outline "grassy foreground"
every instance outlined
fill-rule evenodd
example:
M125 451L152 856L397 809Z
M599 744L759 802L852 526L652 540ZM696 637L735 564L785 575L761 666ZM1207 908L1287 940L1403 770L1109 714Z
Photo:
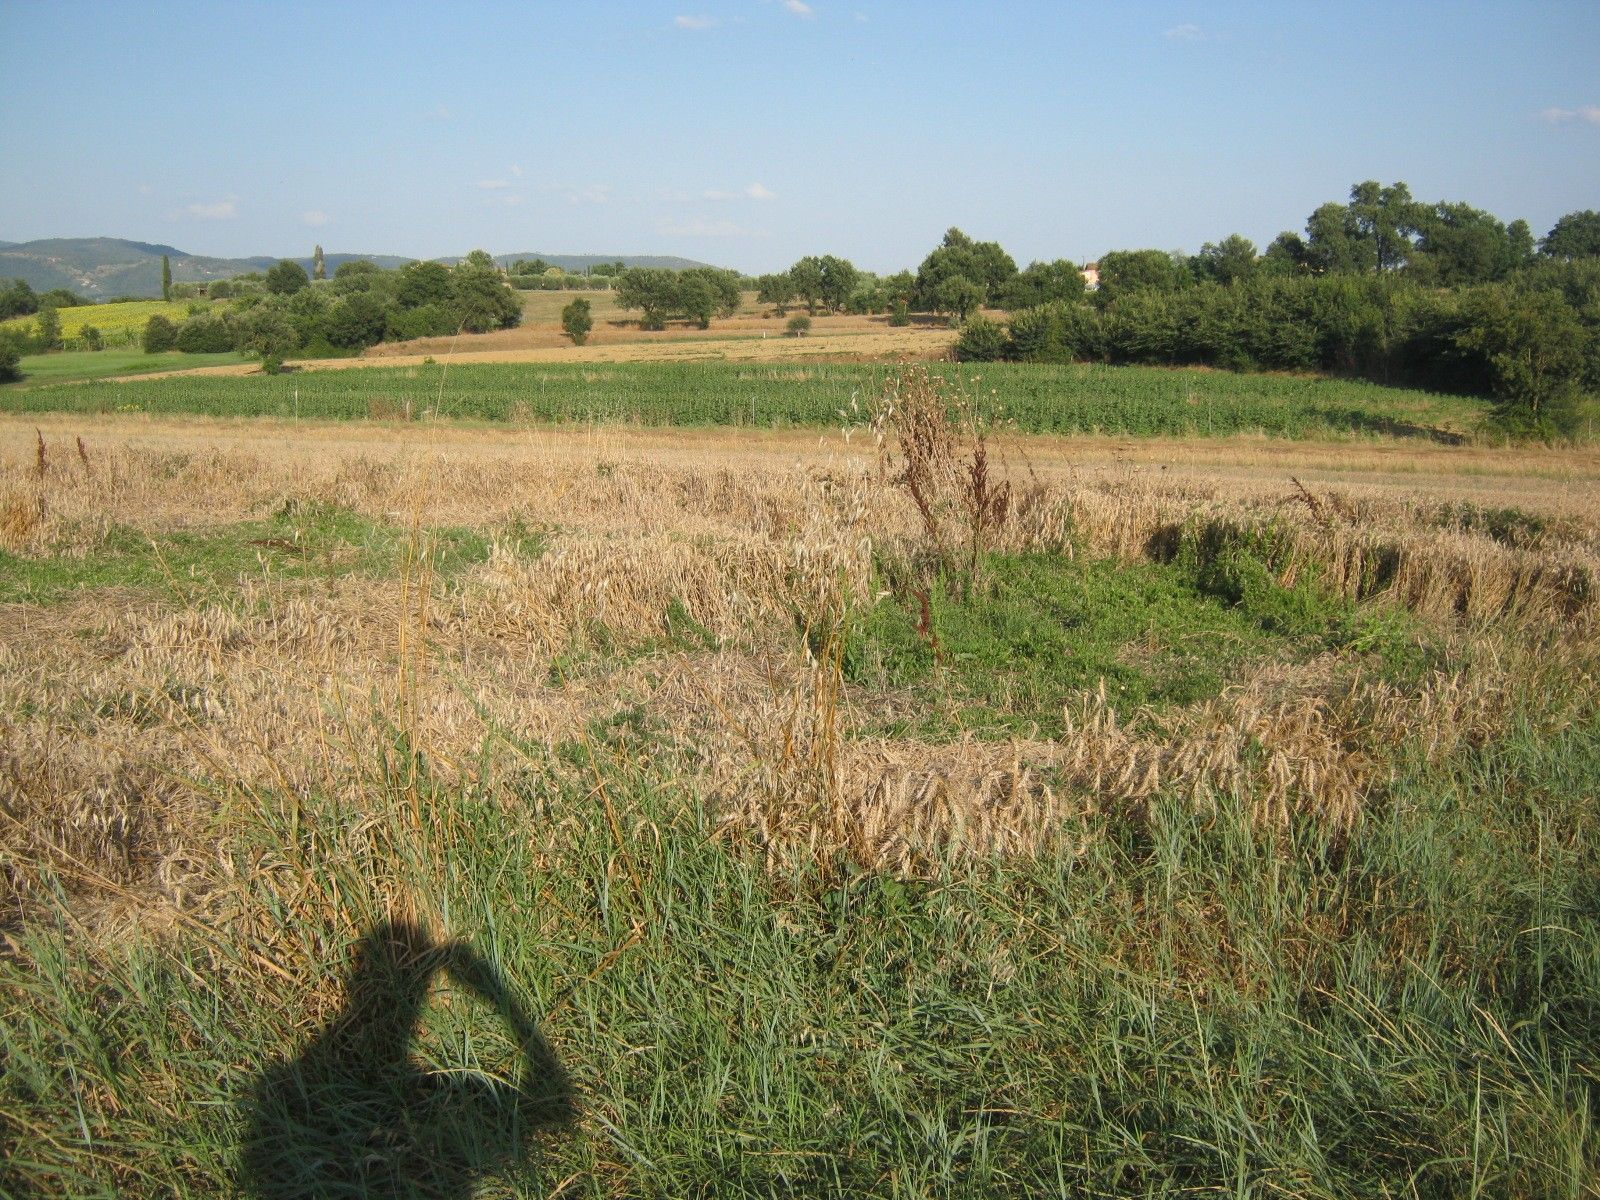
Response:
M877 392L890 368L870 365L757 366L716 362L657 364L473 364L301 371L281 376L183 377L20 390L0 388L0 411L113 411L334 419L443 417L491 421L615 421L670 425L836 426L859 417L862 403ZM1453 441L1475 430L1487 410L1482 401L1343 380L1133 367L944 364L934 371L971 394L980 407L1028 432L1104 432L1135 435L1218 436L1257 431L1290 438L1393 436Z
M530 755L526 779L464 789L432 786L420 762L398 770L376 758L360 816L326 796L252 795L223 809L224 861L253 883L231 922L248 941L201 923L92 950L67 925L27 929L2 964L5 1133L10 1186L78 1196L227 1194L251 1137L289 1137L288 1152L363 1144L364 1074L352 1067L327 1100L333 1131L287 1135L254 1102L262 1066L294 1057L340 991L356 943L402 894L500 967L561 1067L530 1080L494 1011L456 988L428 1008L411 1053L439 1072L504 1071L535 1089L560 1078L583 1123L547 1127L484 1101L444 1134L445 1153L489 1169L521 1156L483 1195L1137 1195L1199 1190L1243 1195L1594 1196L1600 1053L1600 922L1593 871L1600 849L1592 797L1600 791L1600 729L1591 719L1554 738L1520 727L1441 770L1402 769L1390 804L1349 841L1298 828L1263 837L1229 811L1203 816L1175 797L1069 852L1025 862L984 863L910 883L796 863L772 873L722 840L693 790L649 770L647 747L587 746L566 766Z

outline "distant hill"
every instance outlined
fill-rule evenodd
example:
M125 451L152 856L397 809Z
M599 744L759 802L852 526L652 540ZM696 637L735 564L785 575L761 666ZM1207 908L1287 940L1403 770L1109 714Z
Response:
M0 281L20 277L38 292L62 287L96 301L116 297L158 297L161 293L161 257L169 256L174 282L209 281L267 269L279 260L273 257L221 258L193 255L171 246L104 237L68 239L43 239L24 243L0 242ZM622 260L627 266L654 266L678 269L707 265L693 260L669 256L613 255L562 255L528 252L496 256L496 262L507 267L517 260L539 258L568 272L599 264ZM415 259L394 255L330 253L324 255L330 274L346 261L364 259L389 270ZM309 272L313 263L309 255L294 259ZM460 257L437 259L453 265Z

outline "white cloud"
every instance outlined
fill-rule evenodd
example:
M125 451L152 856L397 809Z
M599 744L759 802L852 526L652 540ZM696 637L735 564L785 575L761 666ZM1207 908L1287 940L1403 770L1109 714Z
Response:
M714 18L702 14L696 15L682 14L674 17L674 25L678 28L688 30L704 30L716 27L720 23Z
M230 198L210 204L197 203L188 205L186 211L193 217L210 220L236 218L238 214L234 200Z
M449 108L441 104L423 115L425 120L444 122L452 119L454 114Z
M1600 125L1600 105L1587 105L1572 109L1554 107L1544 110L1540 115L1547 123L1558 124L1576 121Z
M150 196L153 192L153 188L147 184L140 184L137 188L138 194L142 196Z
M853 13L854 20L859 23L866 23L870 20L866 13L859 11Z
M592 184L573 191L569 196L569 202L575 204L603 205L610 202L613 190L611 185L601 184Z
M1204 40L1207 36L1204 30L1197 25L1190 23L1184 23L1165 30L1162 35L1165 39L1177 41L1195 41Z
M511 175L516 178L521 178L523 174L523 169L517 164L512 164L509 169Z
M739 237L748 236L748 232L740 226L726 220L712 221L697 218L686 222L664 224L659 228L663 234L674 236L703 237Z
M314 227L319 227L326 224L330 218L326 212L319 210L310 210L301 214L301 219L304 224Z
M500 190L508 188L511 186L509 182L503 179L485 179L476 181L471 185L478 190Z
M792 14L806 18L814 16L813 9L803 0L781 0L783 7Z
M754 182L741 190L733 191L718 189L707 189L701 195L702 199L715 202L723 202L744 200L767 201L777 199L777 194L758 182ZM677 199L687 199L681 194L674 193L670 198Z

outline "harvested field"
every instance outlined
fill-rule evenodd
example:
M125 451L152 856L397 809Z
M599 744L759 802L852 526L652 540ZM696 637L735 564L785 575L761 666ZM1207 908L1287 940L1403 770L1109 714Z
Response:
M342 968L373 928L415 927L490 944L538 1009L563 1102L503 1195L549 1195L584 1178L591 1194L872 1190L891 1172L1005 1190L1069 1176L1086 1191L1221 1178L1210 1151L1242 1105L1258 1135L1253 1171L1284 1190L1336 1195L1411 1173L1441 1194L1493 1174L1508 1193L1592 1195L1596 914L1591 897L1600 739L1600 519L1593 452L1223 439L1012 438L985 442L935 412L946 396L916 373L901 378L877 424L852 436L784 431L504 428L61 414L0 418L0 803L8 950L0 965L9 1069L0 1090L14 1174L39 1190L150 1195L230 1181L259 1152L252 1066L292 1051L343 1002ZM517 1074L516 1050L457 988L431 1019L419 1055L436 1070ZM1563 973L1567 1007L1525 1017L1528 930L1538 929L1538 970ZM910 1111L988 1147L948 1154L905 1123ZM1126 1160L1139 1105L1166 1106L1144 1131L1149 1161ZM71 1041L79 1107L61 1104L62 1041ZM1308 1150L1294 1096L1324 1136ZM1096 1115L1094 1094L1128 1097Z

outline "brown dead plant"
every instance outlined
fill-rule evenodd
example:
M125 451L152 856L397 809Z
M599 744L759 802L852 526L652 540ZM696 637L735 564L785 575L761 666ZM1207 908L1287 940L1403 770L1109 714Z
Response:
M984 551L994 544L1018 507L1005 456L991 442L991 427L967 396L954 390L925 367L913 363L891 374L876 398L871 423L879 456L880 477L903 489L915 505L929 552L941 570L967 594L979 579Z

